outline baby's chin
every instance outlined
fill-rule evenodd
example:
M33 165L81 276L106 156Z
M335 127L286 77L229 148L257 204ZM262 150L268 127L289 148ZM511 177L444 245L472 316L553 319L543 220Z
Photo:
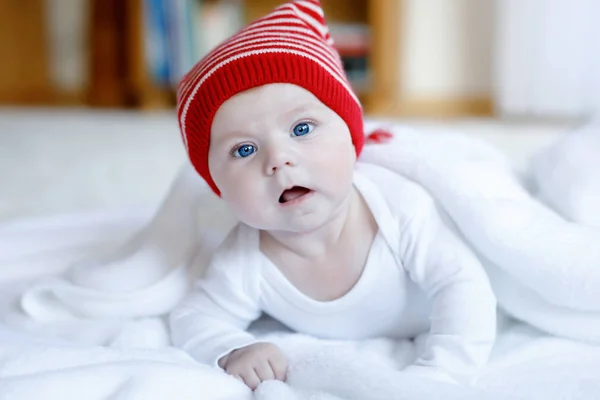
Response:
M291 218L282 219L277 221L273 220L260 220L239 218L239 221L255 229L268 232L294 234L307 234L318 229L327 223L330 220L320 215L312 215L290 219Z
M281 215L281 218L274 218L259 220L247 219L245 220L241 218L239 220L249 226L258 230L280 234L299 235L307 235L324 227L336 219L346 209L347 201L342 204L338 204L319 207L312 211L305 214L292 216L288 215Z

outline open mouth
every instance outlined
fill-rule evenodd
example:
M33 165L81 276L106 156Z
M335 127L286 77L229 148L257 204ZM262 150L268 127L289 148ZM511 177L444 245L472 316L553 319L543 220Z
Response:
M310 193L312 191L307 188L299 186L295 186L291 188L284 190L281 195L279 199L279 203L284 204L298 199Z

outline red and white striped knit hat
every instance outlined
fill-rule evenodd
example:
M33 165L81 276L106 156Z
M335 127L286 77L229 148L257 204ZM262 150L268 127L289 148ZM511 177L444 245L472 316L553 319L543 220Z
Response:
M236 94L255 87L272 83L288 83L297 85L309 91L328 107L338 114L347 123L358 157L364 143L362 108L347 79L339 56L325 22L323 11L318 0L298 0L282 5L266 16L252 23L214 49L194 66L182 79L178 88L177 112L183 141L192 164L217 195L221 195L209 173L208 156L211 126L215 113L224 102Z

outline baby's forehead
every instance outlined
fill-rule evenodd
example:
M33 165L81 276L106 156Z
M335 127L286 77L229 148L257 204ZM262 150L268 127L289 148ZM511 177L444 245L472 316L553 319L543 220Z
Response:
M326 109L325 105L311 93L300 87L294 85L272 84L258 87L239 93L225 101L218 109L212 122L212 130L219 130L223 127L233 128L237 126L250 127L249 125L271 122L276 123L282 123L306 113L318 113Z
M315 113L315 108L308 105L301 105L293 108L275 107L270 109L266 109L258 107L250 109L240 108L235 115L220 119L216 118L213 122L211 132L211 141L222 139L223 140L232 139L250 133L258 133L272 128L281 129L286 129L291 128L291 124L309 118L314 118Z

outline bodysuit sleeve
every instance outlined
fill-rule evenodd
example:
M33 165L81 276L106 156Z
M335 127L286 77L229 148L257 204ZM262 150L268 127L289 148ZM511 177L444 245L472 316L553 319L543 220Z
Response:
M404 227L401 248L404 266L410 276L426 293L432 302L431 327L427 337L424 350L413 365L409 366L406 371L421 374L449 377L458 382L469 383L487 361L496 337L496 300L487 276L479 260L467 246L444 222L432 198L420 206Z
M257 342L254 336L246 331L251 322L257 319L261 313L258 302L257 275L253 273L251 261L240 247L240 232L234 230L217 251L210 264L204 277L197 281L194 288L171 313L169 318L172 340L174 345L181 348L201 363L218 366L218 360L234 350Z

